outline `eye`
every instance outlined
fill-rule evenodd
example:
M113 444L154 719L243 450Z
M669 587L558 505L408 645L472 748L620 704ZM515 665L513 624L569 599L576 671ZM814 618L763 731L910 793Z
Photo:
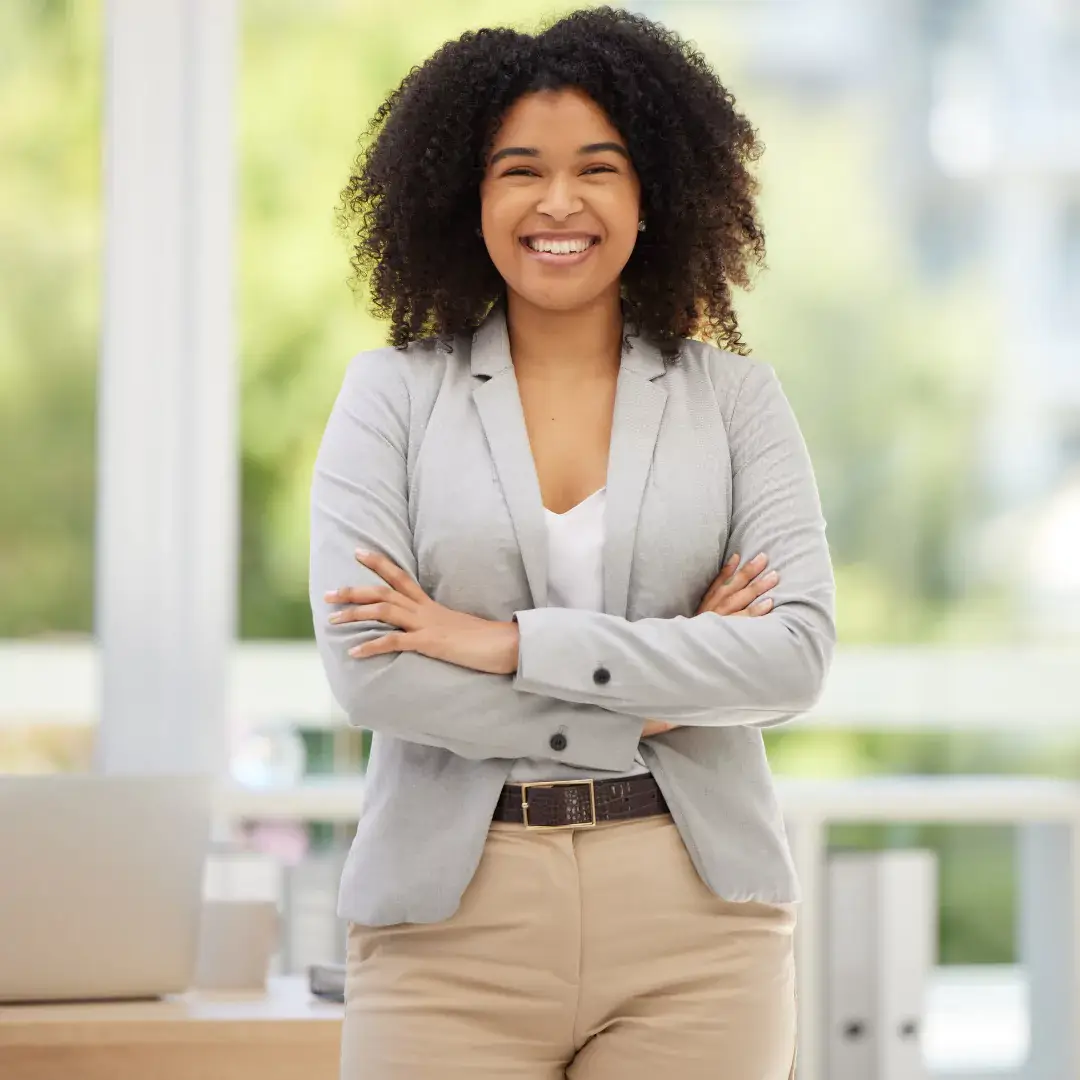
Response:
M619 170L612 166L607 164L597 164L590 166L583 170L583 175L588 175L606 173L615 173Z
M520 176L533 176L537 175L534 170L524 166L519 166L507 170L502 175L503 177Z

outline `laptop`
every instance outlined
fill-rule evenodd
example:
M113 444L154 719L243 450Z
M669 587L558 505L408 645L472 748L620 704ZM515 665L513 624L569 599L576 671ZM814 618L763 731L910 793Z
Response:
M0 777L0 1002L65 1001L156 997L189 988L196 958L205 859L209 846L213 780L206 776L64 776Z

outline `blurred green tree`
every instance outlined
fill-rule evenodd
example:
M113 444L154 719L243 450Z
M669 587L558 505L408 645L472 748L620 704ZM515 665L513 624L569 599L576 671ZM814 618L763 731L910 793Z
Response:
M100 300L100 214L101 3L21 2L0 4L0 282L0 570L0 636L25 636L60 631L89 632L92 621L95 379Z

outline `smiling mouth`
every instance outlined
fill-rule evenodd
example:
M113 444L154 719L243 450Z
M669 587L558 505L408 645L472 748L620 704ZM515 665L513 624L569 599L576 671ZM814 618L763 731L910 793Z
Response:
M558 257L567 257L582 254L600 242L599 237L579 237L564 239L557 239L545 237L522 237L521 244L534 253Z

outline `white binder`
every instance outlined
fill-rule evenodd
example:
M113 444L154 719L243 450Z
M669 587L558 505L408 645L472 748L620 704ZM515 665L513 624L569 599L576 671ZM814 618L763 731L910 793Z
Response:
M932 852L899 849L895 851L834 853L829 857L827 881L827 1080L928 1080L920 1045L928 979L937 959L937 872Z

